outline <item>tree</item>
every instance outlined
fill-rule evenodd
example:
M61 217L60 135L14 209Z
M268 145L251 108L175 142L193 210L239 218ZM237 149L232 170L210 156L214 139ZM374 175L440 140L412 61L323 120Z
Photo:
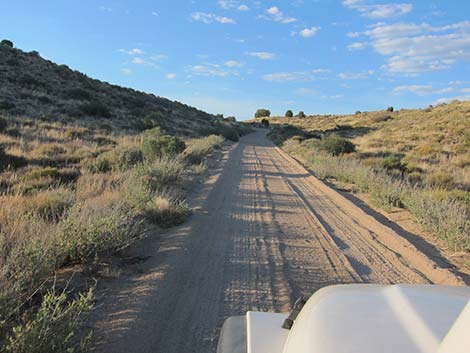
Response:
M300 111L297 116L299 118L305 118L306 116L304 112L302 111Z
M393 112L394 111L394 107L392 106L391 106L387 108L388 113L389 112Z
M293 117L293 114L292 110L287 110L285 114L286 115L284 116L289 118Z
M255 114L255 118L258 118L269 117L271 114L270 110L266 109L258 109Z
M264 117L261 121L261 124L266 128L268 128L270 125L269 120L265 118Z
M0 44L0 45L5 46L12 48L13 48L13 42L9 40L5 39L1 41Z

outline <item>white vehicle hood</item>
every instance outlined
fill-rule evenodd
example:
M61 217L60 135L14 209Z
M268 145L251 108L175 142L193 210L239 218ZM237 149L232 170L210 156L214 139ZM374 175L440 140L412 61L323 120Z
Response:
M424 353L438 353L442 341L469 301L470 287L460 287L401 285L390 286L366 285L344 285L324 288L315 293L306 304L295 321L284 346L283 353ZM463 347L463 351L470 352L470 347Z

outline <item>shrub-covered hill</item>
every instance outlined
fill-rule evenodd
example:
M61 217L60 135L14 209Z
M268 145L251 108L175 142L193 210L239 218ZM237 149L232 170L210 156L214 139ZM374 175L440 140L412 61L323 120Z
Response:
M396 162L397 166L409 172L413 177L422 179L431 184L449 188L457 188L470 191L470 101L463 102L455 101L454 102L424 109L406 109L394 111L359 112L349 115L314 115L303 118L293 117L274 117L269 119L272 126L284 125L283 134L276 137L278 143L290 137L297 135L301 137L319 137L326 134L335 134L350 139L356 146L357 154L366 164L373 165L382 164L393 158Z
M181 103L93 79L80 72L71 69L65 65L58 65L41 57L37 52L27 52L14 48L11 42L5 40L0 43L0 115L16 116L88 126L140 131L158 125L171 134L191 136L214 134L220 118Z

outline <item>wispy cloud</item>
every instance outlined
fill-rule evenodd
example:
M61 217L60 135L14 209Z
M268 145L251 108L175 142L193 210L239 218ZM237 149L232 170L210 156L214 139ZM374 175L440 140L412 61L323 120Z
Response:
M171 80L175 78L176 78L176 74L174 73L168 73L166 76L167 79Z
M263 78L265 81L276 82L303 81L311 81L317 79L321 79L325 78L317 74L325 74L331 71L324 69L313 69L315 70L306 71L284 72L279 72L263 75Z
M366 79L368 78L372 75L374 74L374 70L369 70L365 72L349 73L342 73L338 74L339 79L348 80Z
M227 61L223 64L227 67L233 68L234 67L240 67L244 65L240 62L235 60L230 60L228 61Z
M447 93L452 92L456 89L452 88L454 87L436 88L432 85L403 85L394 88L393 92L397 94L409 92L422 96L426 95L439 94Z
M363 0L343 0L343 5L347 7L358 11L364 16L374 19L384 19L396 17L409 13L413 10L413 5L408 3L397 3L381 4L369 5L365 4Z
M122 73L126 75L128 75L132 74L132 70L127 68L122 68L120 69L121 73Z
M352 51L356 50L360 50L365 49L368 45L368 43L366 42L355 42L347 46L348 50Z
M191 18L196 21L208 24L215 22L223 24L234 24L237 22L233 19L228 17L216 15L216 14L200 12L196 12L191 14Z
M293 17L286 16L277 6L274 6L270 8L266 10L265 10L264 14L259 17L261 18L277 22L284 24L292 23L297 21L297 19Z
M128 50L124 49L119 49L119 52L130 55L142 55L146 53L142 50L138 48L135 48L133 49Z
M236 0L219 0L218 3L219 7L226 10L231 10L235 9L239 11L248 11L249 9L249 7L245 4L241 4L241 2Z
M255 57L262 60L270 60L274 59L276 55L274 53L268 52L248 52L247 55Z

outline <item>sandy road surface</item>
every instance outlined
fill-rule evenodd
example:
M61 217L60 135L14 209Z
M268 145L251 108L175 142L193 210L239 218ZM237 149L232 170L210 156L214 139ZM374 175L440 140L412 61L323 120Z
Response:
M354 204L315 178L297 162L272 145L262 132L256 132L241 139L240 143L225 154L220 166L196 195L192 203L199 206L188 223L161 236L150 238L132 251L143 261L122 273L118 278L103 282L98 292L98 306L94 320L98 341L95 351L100 352L114 352L209 353L215 351L218 331L224 318L251 310L287 311L299 293L309 294L321 287L332 284L357 282L380 283L439 283L458 284L459 280L447 270L440 268L402 237L364 212Z

